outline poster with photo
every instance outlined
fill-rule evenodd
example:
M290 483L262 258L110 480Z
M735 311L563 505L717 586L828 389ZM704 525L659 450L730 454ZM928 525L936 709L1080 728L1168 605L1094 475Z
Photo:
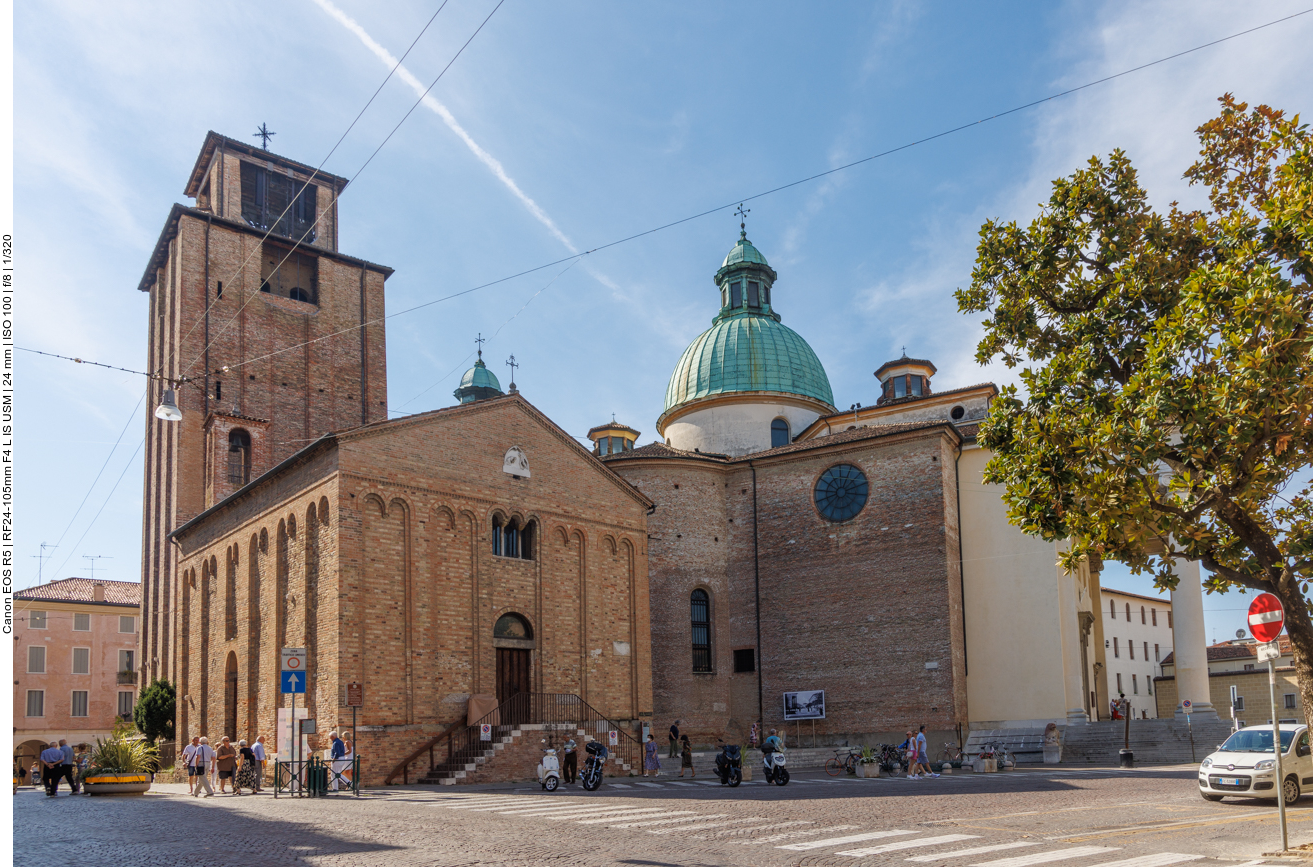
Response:
M784 716L786 721L825 719L825 693L822 689L818 691L808 691L788 692L784 693Z

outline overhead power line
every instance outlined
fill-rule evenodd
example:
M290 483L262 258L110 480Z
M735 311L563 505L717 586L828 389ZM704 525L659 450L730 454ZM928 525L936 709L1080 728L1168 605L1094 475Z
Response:
M750 195L737 197L729 202L597 246L582 252L563 257L398 311L252 358L230 366L237 368L345 334L516 279L554 266L581 259L592 254L634 241L764 197L838 173L1026 110L1256 32L1313 12L1312 8L1301 11L1050 95L925 137Z

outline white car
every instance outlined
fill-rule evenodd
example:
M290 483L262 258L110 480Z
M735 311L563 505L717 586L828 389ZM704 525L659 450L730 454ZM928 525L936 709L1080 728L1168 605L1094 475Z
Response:
M1287 804L1295 804L1305 786L1313 787L1313 760L1308 727L1302 724L1280 724L1281 756L1284 783L1277 786L1272 726L1268 725L1243 728L1232 734L1218 750L1204 759L1199 767L1198 782L1201 794L1206 800L1219 801L1227 795L1255 798L1276 799L1278 789L1282 791Z

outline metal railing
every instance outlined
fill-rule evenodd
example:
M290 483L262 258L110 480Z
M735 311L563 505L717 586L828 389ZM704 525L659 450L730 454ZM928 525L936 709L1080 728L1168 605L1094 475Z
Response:
M316 756L306 760L290 761L276 761L275 766L274 796L286 795L290 797L324 797L345 794L359 796L360 756L355 756L350 760L324 760Z
M557 747L569 737L580 738L578 731L584 731L584 737L599 741L609 748L611 762L641 769L643 751L640 743L577 695L569 694L519 693L477 721L463 727L458 724L419 748L393 770L385 782L390 785L399 775L408 784L411 764L427 750L429 754L429 773L446 769L455 771L476 763L494 743L521 725L543 725L549 737L548 746ZM488 740L483 740L483 725L489 726ZM616 731L616 744L610 744L609 734ZM442 756L441 743L446 740L446 756Z
M117 674L117 684L135 684L137 681L137 673L134 671L119 671Z

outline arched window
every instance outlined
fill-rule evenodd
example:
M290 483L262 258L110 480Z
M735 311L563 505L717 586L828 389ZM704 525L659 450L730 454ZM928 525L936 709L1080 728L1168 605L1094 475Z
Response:
M499 516L494 516L492 523L492 553L497 556L501 556L503 552L503 542L504 520Z
M1145 606L1141 606L1141 617L1142 625L1146 624L1146 610Z
M771 424L771 447L773 448L789 444L790 439L790 433L788 424L786 420L782 418L775 418Z
M532 628L524 618L517 614L508 613L501 616L494 625L494 638L519 639L528 640L533 638Z
M709 596L703 589L695 589L690 596L691 608L692 648L693 672L712 672L710 638Z
M1131 621L1131 607L1129 603L1126 603L1125 608L1126 615L1126 619L1128 623Z
M228 468L228 482L235 487L242 487L250 481L251 458L251 443L249 433L242 429L233 429L229 435Z
M530 560L534 559L535 523L531 521L526 523L520 531L520 555L521 559Z
M289 290L288 296L291 300L295 300L310 303L314 303L313 298L310 292L300 287L294 287Z
M1110 607L1110 618L1114 620L1116 617L1115 600L1109 599Z
M503 556L517 558L520 556L520 532L518 519L512 519L505 528L503 534Z

